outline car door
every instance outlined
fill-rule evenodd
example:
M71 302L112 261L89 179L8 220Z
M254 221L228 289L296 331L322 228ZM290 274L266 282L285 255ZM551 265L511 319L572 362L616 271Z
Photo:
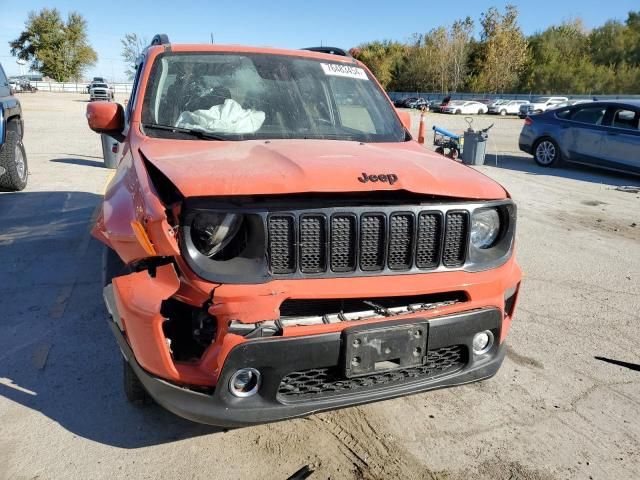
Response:
M568 156L567 160L583 163L597 164L600 157L605 131L603 123L607 109L606 105L584 105L558 111L555 115L561 120L558 135L561 151Z
M628 106L610 106L607 112L604 129L605 131L600 159L600 164L605 167L609 168L620 169L636 173L640 173L640 107L636 108Z

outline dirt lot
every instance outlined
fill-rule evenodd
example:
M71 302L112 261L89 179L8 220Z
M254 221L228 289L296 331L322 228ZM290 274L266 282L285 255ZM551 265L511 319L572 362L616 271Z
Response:
M89 131L84 118L85 96L40 93L22 96L27 128L25 141L31 173L26 192L0 194L0 440L0 478L15 479L185 478L284 479L306 464L317 470L311 479L391 478L396 479L638 479L640 470L640 195L614 190L617 185L640 185L640 180L577 168L542 169L517 152L518 119L478 117L475 126L497 123L491 133L489 165L479 169L506 185L519 205L518 256L525 274L519 310L510 334L507 359L496 377L489 381L290 421L225 432L184 421L157 407L138 409L127 404L121 390L121 357L106 324L100 284L100 245L88 235L91 219L110 172L102 167L98 137ZM459 131L465 127L464 118L429 113L426 122Z

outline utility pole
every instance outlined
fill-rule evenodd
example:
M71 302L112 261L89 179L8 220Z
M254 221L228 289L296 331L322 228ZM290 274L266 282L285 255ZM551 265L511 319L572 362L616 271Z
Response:
M214 44L214 37L212 32L210 33L211 39L211 44Z

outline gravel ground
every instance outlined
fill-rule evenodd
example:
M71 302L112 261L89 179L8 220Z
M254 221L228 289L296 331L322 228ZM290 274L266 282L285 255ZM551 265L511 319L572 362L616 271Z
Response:
M40 93L20 96L26 116L26 146L30 169L29 187L22 193L0 193L0 393L0 479L195 478L284 479L306 464L316 470L311 479L399 478L404 479L635 479L640 477L640 327L640 195L614 190L617 185L640 185L639 179L578 168L542 169L516 151L520 119L476 117L475 127L496 123L489 141L489 165L478 169L505 185L519 205L518 256L525 274L519 308L509 336L507 359L496 377L488 381L269 425L225 431L184 421L157 407L138 409L127 404L121 390L121 357L105 321L100 282L100 245L87 234L110 171L102 167L99 138L88 130L84 117L86 95ZM463 117L427 114L428 142L433 124L461 132L466 126Z

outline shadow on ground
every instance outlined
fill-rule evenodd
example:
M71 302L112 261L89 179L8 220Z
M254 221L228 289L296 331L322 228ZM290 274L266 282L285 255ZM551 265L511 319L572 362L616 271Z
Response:
M56 158L49 161L56 163L62 163L78 165L93 167L106 168L103 160L94 160L82 158Z
M586 182L619 186L640 185L640 177L629 174L618 173L576 164L563 164L562 167L542 167L536 164L532 157L500 154L487 154L485 158L485 165L487 166L524 172L532 175L549 176L553 176Z
M15 419L3 418L7 411L7 399L40 413L74 434L98 442L123 448L138 448L216 432L220 430L186 421L158 407L138 408L128 404L122 392L122 358L106 322L106 313L101 296L101 244L89 236L89 226L101 196L80 192L23 192L0 194L0 303L0 398L0 421L9 422Z
M601 361L619 366L629 369L633 371L637 371L640 372L640 364L636 364L608 358L604 357L596 356L594 358Z

